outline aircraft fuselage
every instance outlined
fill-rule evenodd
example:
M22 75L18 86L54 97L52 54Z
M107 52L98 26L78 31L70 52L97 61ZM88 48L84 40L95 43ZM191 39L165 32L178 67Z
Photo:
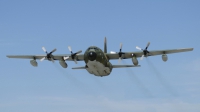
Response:
M94 74L96 76L106 76L110 74L112 70L112 67L113 69L111 62L110 64L109 60L103 51L99 48L95 46L92 46L90 47L85 51L84 56L84 60L86 64L86 69L90 74Z

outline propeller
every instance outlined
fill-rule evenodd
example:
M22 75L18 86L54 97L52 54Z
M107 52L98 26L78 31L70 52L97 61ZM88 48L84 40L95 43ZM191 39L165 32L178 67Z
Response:
M123 53L124 54L126 53L122 52L122 43L120 43L120 48L119 52L111 51L109 52L112 54L117 54L118 52L119 57L119 61L117 62L121 63Z
M56 51L56 49L53 49L49 54L47 51L44 46L43 48L42 46L42 50L47 54L45 58L44 56L42 59L39 60L42 61L46 58L50 61L54 62L54 59L52 53Z
M82 50L79 51L75 53L72 52L72 50L71 46L68 46L68 48L71 53L71 57L74 61L77 65L77 63L76 56L80 54L82 51ZM68 56L66 57L62 58L65 60L66 60L70 57Z
M146 48L145 49L139 48L141 47L136 46L136 49L143 51L143 54L141 58L140 58L142 61L145 56L147 57L150 52L147 50L150 44L150 42L148 42Z

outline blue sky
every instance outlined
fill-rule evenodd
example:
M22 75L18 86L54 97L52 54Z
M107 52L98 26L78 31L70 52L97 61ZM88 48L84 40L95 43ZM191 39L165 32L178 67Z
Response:
M122 1L118 0L96 1L75 1L71 0L65 1L61 0L53 1L48 0L38 1L14 1L0 0L0 54L1 58L0 69L0 111L5 112L15 111L26 112L42 112L46 111L51 112L78 112L82 111L89 112L125 112L139 111L158 112L186 112L191 111L196 112L200 112L200 74L200 54L198 51L200 38L200 17L199 13L200 9L200 1L196 0L188 1L184 0L162 1L158 0L150 1L140 1L130 0ZM29 60L9 59L5 55L12 54L44 54L41 48L45 46L48 51L57 48L56 54L63 54L70 53L67 48L70 44L74 52L80 50L85 51L89 46L94 45L103 49L103 42L106 35L108 43L108 51L119 51L119 43L123 43L123 51L136 51L135 46L145 47L148 41L152 42L148 50L155 50L181 48L193 47L195 51L184 53L168 55L169 61L163 62L160 56L150 57L141 61L139 59L140 68L113 69L112 73L106 77L96 77L90 74L85 70L72 70L71 67L82 66L86 64L80 61L77 65L72 62L67 62L69 67L64 70L57 61L55 64L47 61L37 63L40 65L36 68L31 66ZM123 64L132 64L131 59L123 60ZM119 64L117 60L111 63L113 64Z

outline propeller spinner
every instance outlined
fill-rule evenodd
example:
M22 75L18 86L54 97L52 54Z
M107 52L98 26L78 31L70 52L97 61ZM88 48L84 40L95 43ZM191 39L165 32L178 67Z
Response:
M146 56L147 57L148 56L150 52L147 50L150 44L150 42L148 42L146 48L144 49L141 48L137 46L136 45L136 49L144 51L143 52L143 54L141 58L139 59L143 60L143 57Z
M42 59L39 60L42 61L46 58L50 61L54 62L54 59L52 53L56 51L56 49L52 50L49 54L47 51L44 46L43 48L42 46L42 50L47 54L45 58L44 56Z
M68 48L71 53L71 57L74 61L77 65L77 63L76 56L82 52L82 50L79 51L75 53L72 52L72 50L71 46L68 46ZM65 60L66 60L70 57L68 56L66 57L62 58Z

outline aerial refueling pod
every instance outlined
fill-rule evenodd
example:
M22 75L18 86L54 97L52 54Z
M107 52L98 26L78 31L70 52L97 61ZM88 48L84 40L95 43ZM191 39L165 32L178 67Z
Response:
M32 60L30 60L31 65L35 67L39 66L38 65L36 60L34 59Z
M68 67L67 63L63 60L59 60L60 65L64 68L67 68Z
M162 59L165 63L168 59L168 56L165 54L162 55Z
M138 61L136 57L134 55L132 58L132 61L134 65L138 65Z

